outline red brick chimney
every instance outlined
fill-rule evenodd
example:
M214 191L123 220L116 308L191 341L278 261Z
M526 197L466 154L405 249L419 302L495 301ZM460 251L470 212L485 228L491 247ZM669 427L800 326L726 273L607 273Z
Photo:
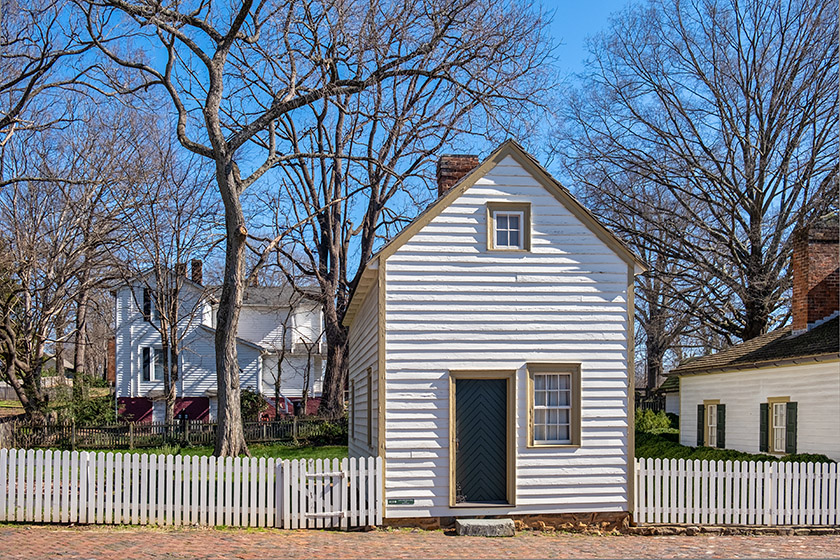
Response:
M191 259L191 280L195 283L201 285L203 284L203 262L199 259Z
M106 381L113 386L116 380L115 370L116 358L116 348L115 337L109 337L107 341L106 366Z
M793 235L792 275L793 279L792 312L794 333L805 332L817 322L837 314L840 309L840 252L838 215L835 213L820 219L810 226L796 230Z
M437 170L436 174L438 186L438 195L441 196L447 192L463 177L479 165L479 159L477 155L469 155L449 154L441 156L437 164Z

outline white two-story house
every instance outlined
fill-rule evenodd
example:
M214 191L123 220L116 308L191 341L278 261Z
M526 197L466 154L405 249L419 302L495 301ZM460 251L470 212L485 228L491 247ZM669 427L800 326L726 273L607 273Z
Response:
M320 394L325 360L321 309L317 303L287 287L264 287L250 286L246 290L240 315L237 347L241 376L241 386L262 394L269 404L269 414L291 414L307 388L309 413L316 408ZM122 286L115 293L115 323L116 338L114 352L116 394L120 417L139 422L164 421L163 353L160 334L156 326L159 319L154 299L155 287L152 275L147 273ZM179 335L178 378L176 385L175 416L204 420L216 418L217 390L215 348L215 326L219 288L202 285L201 261L193 261L191 274L179 283Z

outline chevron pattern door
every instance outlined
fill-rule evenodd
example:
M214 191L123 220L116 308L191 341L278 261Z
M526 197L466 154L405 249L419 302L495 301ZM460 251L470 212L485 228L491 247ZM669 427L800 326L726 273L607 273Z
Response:
M507 447L506 411L507 401L507 381L503 379L456 379L455 384L455 434L456 438L455 473L456 478L455 485L456 502L483 503L507 503L506 487L507 473L506 451Z

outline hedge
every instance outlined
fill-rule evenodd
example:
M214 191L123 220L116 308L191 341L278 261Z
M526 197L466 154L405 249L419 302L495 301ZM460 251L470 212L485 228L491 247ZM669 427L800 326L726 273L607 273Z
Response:
M831 463L835 461L824 455L818 454L791 454L780 457L771 455L747 453L735 450L704 447L690 447L679 444L679 435L672 433L651 433L637 430L635 436L635 449L637 458L658 458L669 459L753 461L773 462L778 461Z

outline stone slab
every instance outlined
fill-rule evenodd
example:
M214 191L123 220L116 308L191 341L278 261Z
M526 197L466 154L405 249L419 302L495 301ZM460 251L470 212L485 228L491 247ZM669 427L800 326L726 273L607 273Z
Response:
M515 532L514 523L512 519L458 519L456 522L456 533L460 536L510 537L514 536Z

